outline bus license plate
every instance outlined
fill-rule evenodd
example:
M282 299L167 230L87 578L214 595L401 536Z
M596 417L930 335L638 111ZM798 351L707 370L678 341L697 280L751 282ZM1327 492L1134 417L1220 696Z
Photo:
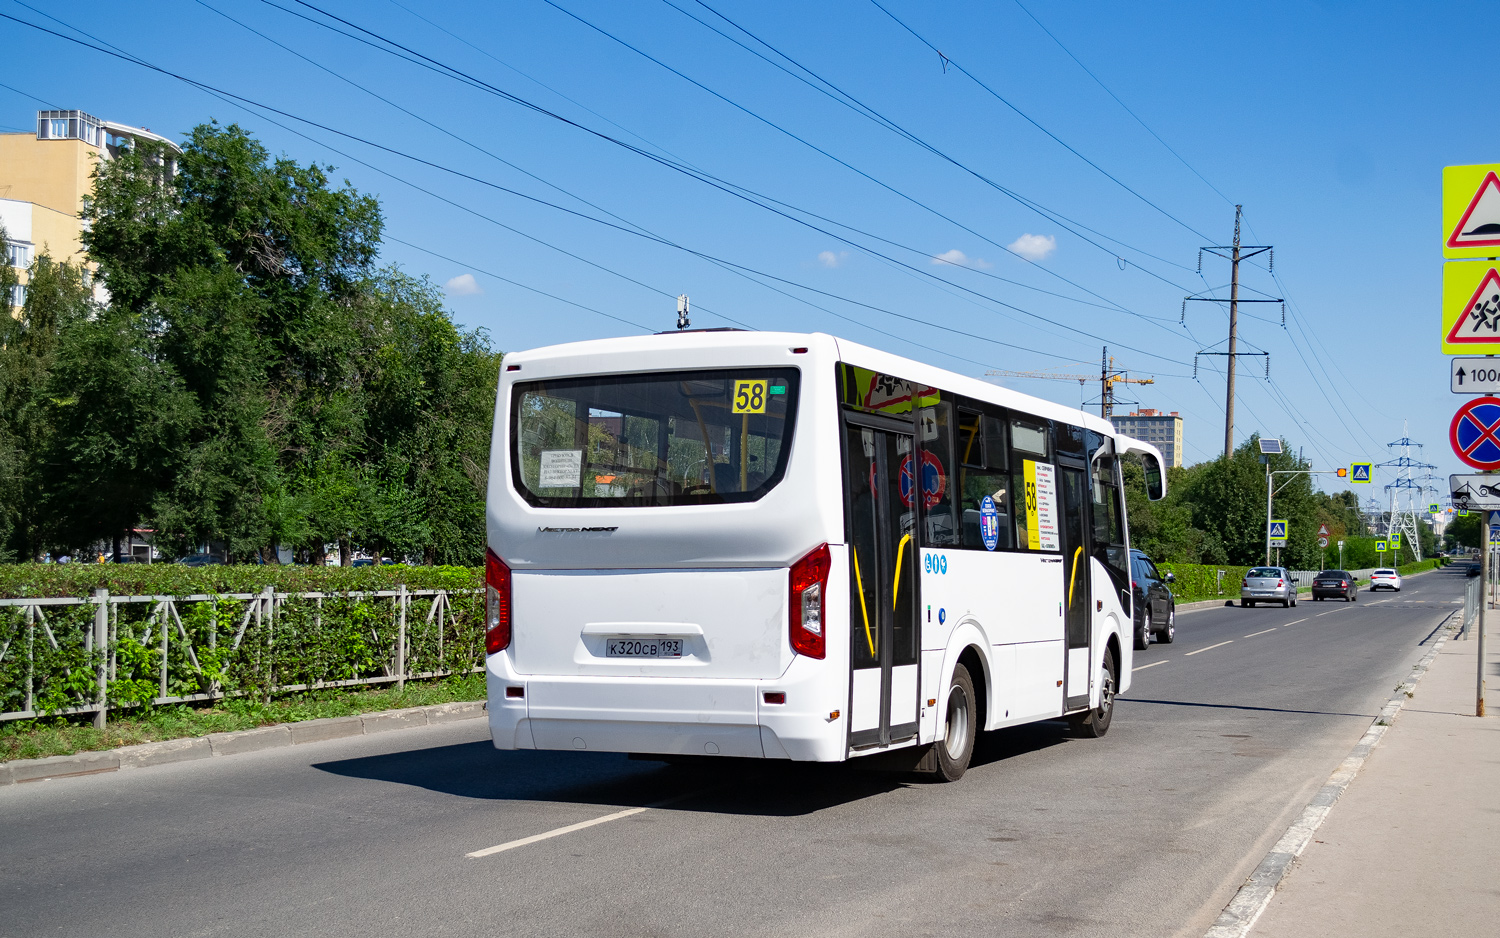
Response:
M612 657L680 658L682 654L682 639L650 639L648 640L608 640L606 644L606 655Z

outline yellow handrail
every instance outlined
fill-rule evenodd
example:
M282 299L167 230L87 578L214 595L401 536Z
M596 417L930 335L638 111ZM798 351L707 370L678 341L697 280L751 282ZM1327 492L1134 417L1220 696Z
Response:
M1071 609L1072 603L1073 591L1076 579L1077 567L1079 560L1079 556L1084 552L1081 546L1076 549L1070 576L1069 588L1067 596L1067 608Z
M864 624L864 628L870 652L872 659L875 655L875 645L871 629L858 561L857 549L850 545L853 556L857 587Z
M902 567L902 560L904 553L904 549L907 543L911 538L911 534L904 534L898 545L898 554L896 560L896 568L893 583L893 601L892 608L895 609L897 604L897 598L899 594L899 585Z

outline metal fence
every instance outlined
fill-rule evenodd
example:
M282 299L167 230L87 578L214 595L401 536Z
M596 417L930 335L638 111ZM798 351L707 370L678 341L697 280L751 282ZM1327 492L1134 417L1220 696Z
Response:
M203 701L246 695L263 696L320 688L395 683L483 670L482 596L478 590L411 590L401 585L395 590L338 593L322 592L286 593L269 587L257 593L119 596L100 589L87 598L0 598L0 722L49 715L93 713L95 726L104 727L111 709Z
M1465 592L1460 633L1465 640L1469 637L1471 627L1476 626L1479 613L1480 605L1484 598L1484 585L1479 577L1472 577L1467 580Z

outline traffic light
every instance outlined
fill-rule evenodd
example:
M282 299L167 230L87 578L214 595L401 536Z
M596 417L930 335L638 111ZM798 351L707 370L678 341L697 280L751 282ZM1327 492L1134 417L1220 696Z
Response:
M1336 471L1338 477L1343 478L1347 477L1348 473L1348 468L1338 468Z

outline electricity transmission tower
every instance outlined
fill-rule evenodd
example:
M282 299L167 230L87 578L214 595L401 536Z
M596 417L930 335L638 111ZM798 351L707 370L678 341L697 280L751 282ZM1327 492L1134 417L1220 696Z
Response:
M1421 503L1432 487L1425 482L1436 466L1411 458L1412 448L1422 450L1422 444L1413 442L1406 436L1404 426L1402 439L1388 444L1388 448L1394 452L1399 450L1399 456L1378 466L1395 470L1397 478L1385 487L1389 497L1389 510L1386 520L1386 537L1399 531L1411 546L1416 560L1422 560L1418 513L1425 513L1425 505ZM1426 478L1414 475L1413 470L1427 470Z
M1102 392L1097 402L1100 407L1100 416L1107 420L1111 417L1115 406L1121 403L1133 403L1119 401L1116 396L1115 386L1132 384L1143 385L1154 384L1154 377L1141 379L1130 378L1127 371L1115 369L1113 357L1109 356L1106 347L1102 350L1100 375L1064 373L1044 371L990 370L985 372L986 376L1015 377L1054 380L1077 380L1081 386L1090 381L1098 381ZM1091 405L1097 401L1088 401L1085 405Z
M1196 378L1198 356L1226 357L1227 361L1225 442L1224 451L1226 458L1232 455L1234 444L1234 418L1236 367L1238 356L1261 356L1265 358L1266 376L1269 377L1269 352L1237 352L1238 306L1242 303L1283 303L1283 326L1285 321L1284 299L1255 291L1259 297L1241 297L1239 269L1242 262L1263 253L1268 253L1268 270L1274 270L1274 249L1268 245L1242 245L1241 240L1241 224L1242 206L1237 204L1232 245L1200 247L1198 269L1201 275L1203 251L1227 259L1231 264L1230 296L1227 300L1229 308L1229 330L1226 351L1201 350L1194 356L1194 378ZM1186 303L1192 301L1224 303L1226 299L1209 295L1215 291L1208 290L1184 297L1183 318L1185 322Z

